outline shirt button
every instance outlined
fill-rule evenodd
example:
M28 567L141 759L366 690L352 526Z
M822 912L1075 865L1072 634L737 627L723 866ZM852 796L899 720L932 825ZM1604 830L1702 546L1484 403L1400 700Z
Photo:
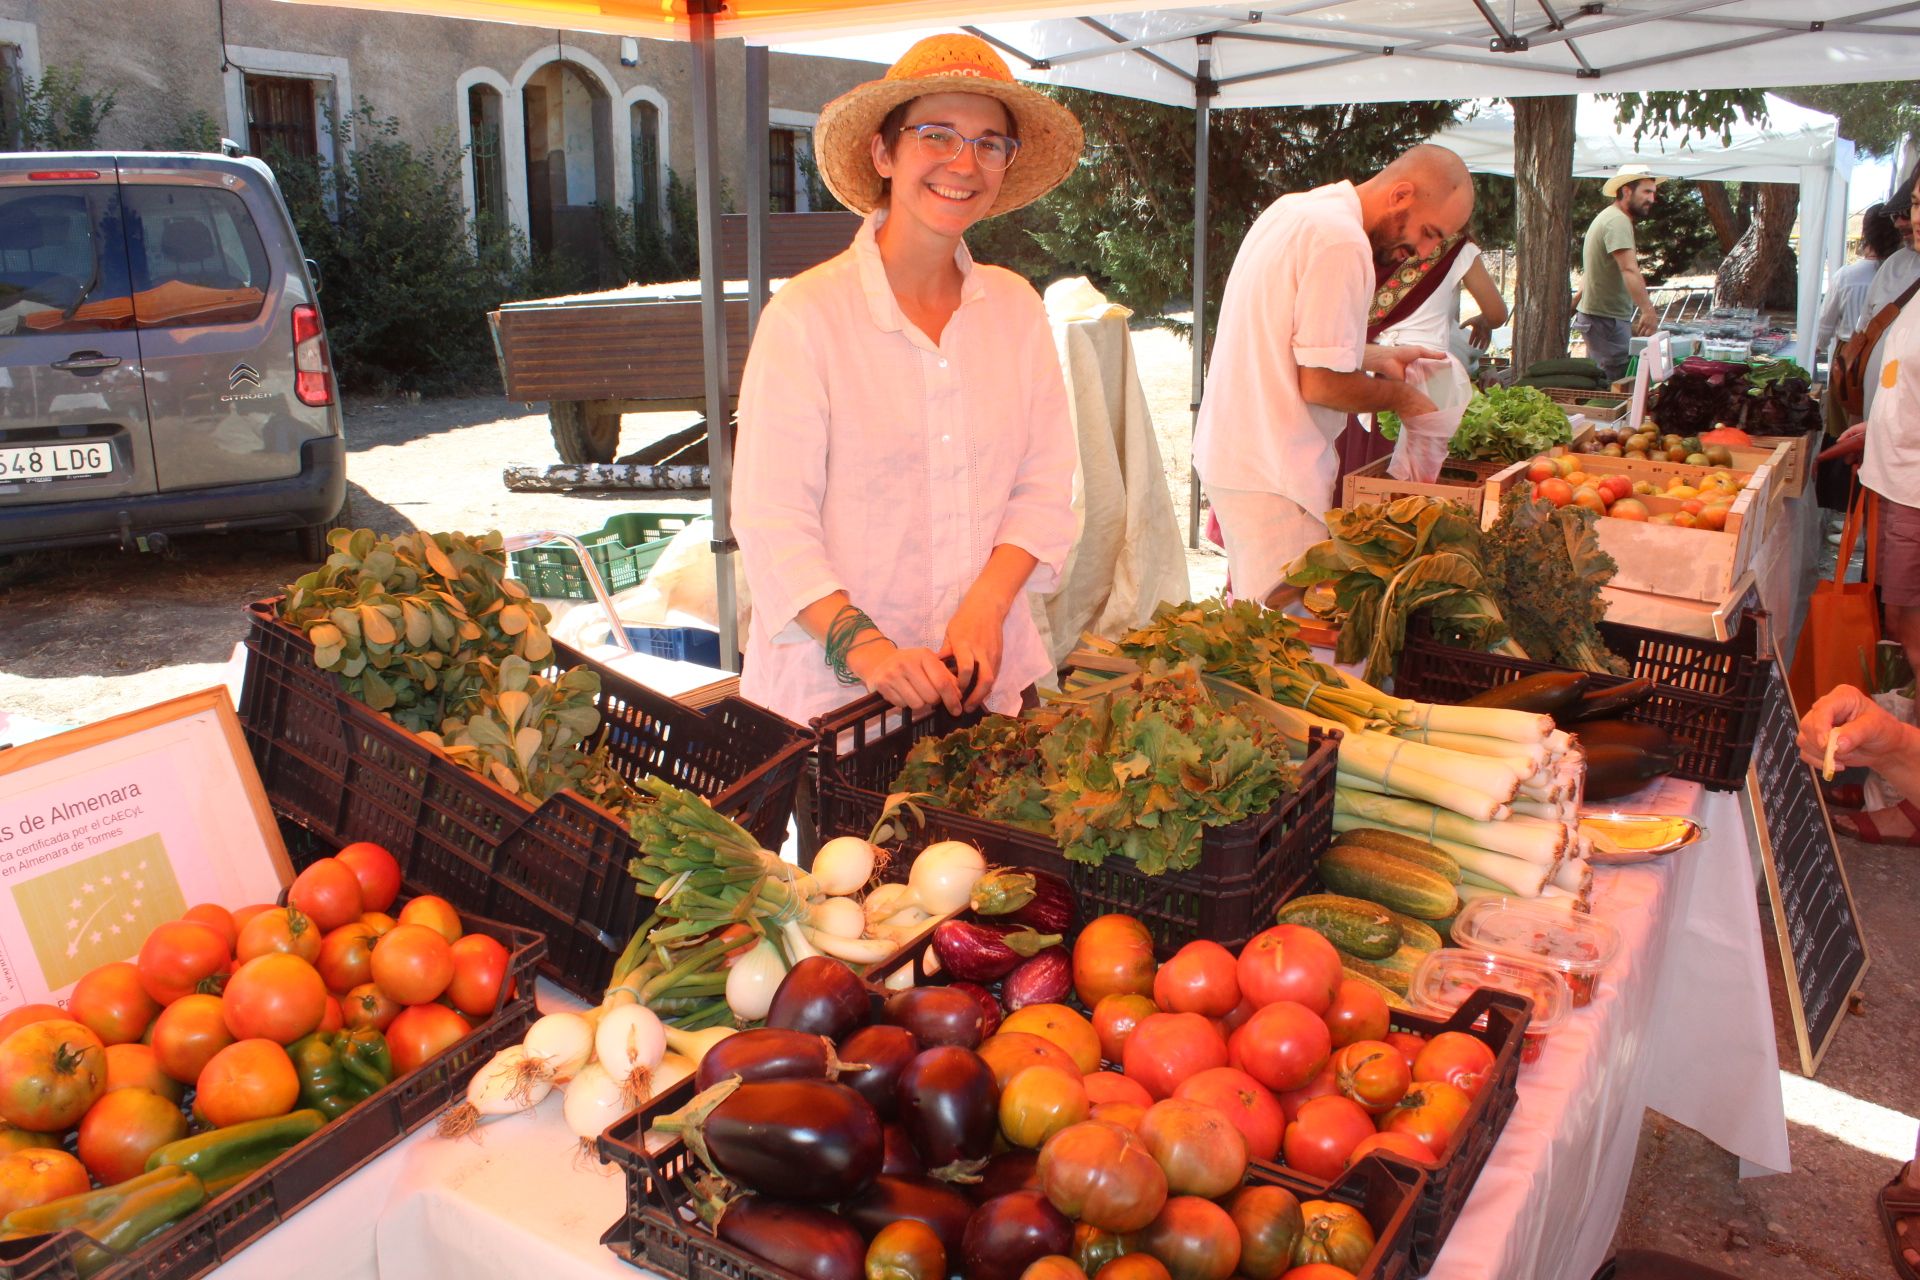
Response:
M943 369L948 368L948 361L942 358L939 362L939 367Z
M951 439L950 435L943 435L941 438L943 443L951 443Z

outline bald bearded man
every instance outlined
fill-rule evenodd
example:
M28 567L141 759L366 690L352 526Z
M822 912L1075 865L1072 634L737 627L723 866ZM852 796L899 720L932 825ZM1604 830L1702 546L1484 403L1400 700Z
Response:
M1336 442L1349 414L1391 411L1406 417L1435 411L1431 400L1403 380L1408 363L1445 354L1422 347L1367 346L1365 324L1376 281L1410 259L1422 258L1465 227L1474 208L1471 178L1457 154L1423 143L1356 187L1350 180L1283 197L1261 215L1243 241L1227 282L1194 444L1194 461L1222 530L1235 597L1272 604L1289 563L1328 533L1322 515L1335 504Z

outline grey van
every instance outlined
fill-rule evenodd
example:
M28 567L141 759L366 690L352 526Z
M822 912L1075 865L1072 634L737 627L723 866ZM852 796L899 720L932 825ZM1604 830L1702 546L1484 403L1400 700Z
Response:
M325 532L345 501L345 451L341 415L315 288L272 173L259 159L197 154L122 153L0 154L0 558L19 551L105 542L131 549L163 549L170 535L206 531L295 530L307 559L323 558Z

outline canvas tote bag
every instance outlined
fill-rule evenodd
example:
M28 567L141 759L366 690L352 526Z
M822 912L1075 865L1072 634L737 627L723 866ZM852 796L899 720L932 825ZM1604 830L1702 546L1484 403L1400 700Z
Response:
M1880 637L1880 618L1876 587L1876 559L1879 512L1877 496L1861 484L1843 532L1835 577L1816 583L1788 679L1796 706L1805 710L1829 690L1847 683L1870 691L1875 651ZM1846 583L1846 572L1864 525L1866 541L1864 582Z

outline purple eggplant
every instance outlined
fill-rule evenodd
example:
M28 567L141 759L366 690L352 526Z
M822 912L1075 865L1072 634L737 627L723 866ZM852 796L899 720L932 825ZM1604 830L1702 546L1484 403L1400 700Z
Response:
M973 1172L968 1166L989 1157L998 1133L999 1087L992 1071L976 1053L957 1046L940 1046L922 1051L904 1071L899 1084L900 1119L933 1176L956 1176Z
M884 1120L891 1120L897 1115L897 1086L900 1075L921 1049L914 1035L902 1026L876 1025L863 1028L847 1037L840 1046L839 1056L847 1062L861 1064L843 1071L838 1080L861 1094ZM723 1046L739 1036L720 1042Z
M1023 926L973 922L951 919L940 923L933 931L932 944L943 968L956 979L984 983L1004 977L1025 959L1061 942L1060 934L1043 935Z
M713 1226L718 1240L808 1280L863 1280L867 1244L857 1229L834 1212L813 1206L786 1203L755 1195L744 1195L726 1204Z
M841 961L823 956L811 956L802 960L787 972L773 995L765 1022L766 1026L824 1036L837 1042L870 1021L870 997L862 981Z
M1064 1002L1072 992L1071 958L1065 947L1055 946L1042 951L1025 961L1008 975L1002 984L1002 999L1008 1012L1033 1004Z
M843 1061L830 1041L819 1035L774 1028L758 1028L742 1031L715 1044L702 1059L696 1073L696 1088L703 1091L731 1076L738 1076L745 1082L779 1079L835 1080L860 1059Z
M1000 1196L979 1206L968 1223L963 1242L963 1271L969 1280L1016 1280L1032 1262L1049 1255L1072 1255L1073 1224L1037 1190L1023 1190Z
M984 1040L985 1017L980 1004L969 994L946 987L916 987L888 996L882 1017L886 1023L902 1027L911 1032L922 1047L955 1046L971 1050Z
M974 998L983 1012L982 1041L994 1034L1002 1018L1002 1012L998 998L987 988L977 983L962 981L948 983L948 990L962 991Z
M840 1214L869 1240L890 1222L906 1219L925 1223L940 1239L949 1259L949 1270L958 1274L967 1223L976 1208L972 1200L949 1184L925 1178L882 1177L858 1196L838 1206Z
M1060 876L1043 870L1031 869L1035 890L1034 897L1024 905L997 919L995 923L1006 923L1024 926L1045 934L1074 935L1079 923L1077 904L1068 882Z
M901 1125L889 1123L883 1126L884 1155L881 1173L882 1177L918 1177L925 1174L925 1165L907 1132Z
M981 1171L979 1182L965 1185L964 1190L974 1203L979 1204L1019 1190L1037 1190L1041 1188L1037 1169L1038 1151L1016 1148L993 1155Z
M845 1085L813 1080L778 1080L739 1084L730 1079L697 1096L685 1111L655 1122L665 1132L683 1131L689 1148L722 1175L750 1190L789 1201L833 1203L860 1192L879 1174L885 1154L881 1123L870 1103Z

